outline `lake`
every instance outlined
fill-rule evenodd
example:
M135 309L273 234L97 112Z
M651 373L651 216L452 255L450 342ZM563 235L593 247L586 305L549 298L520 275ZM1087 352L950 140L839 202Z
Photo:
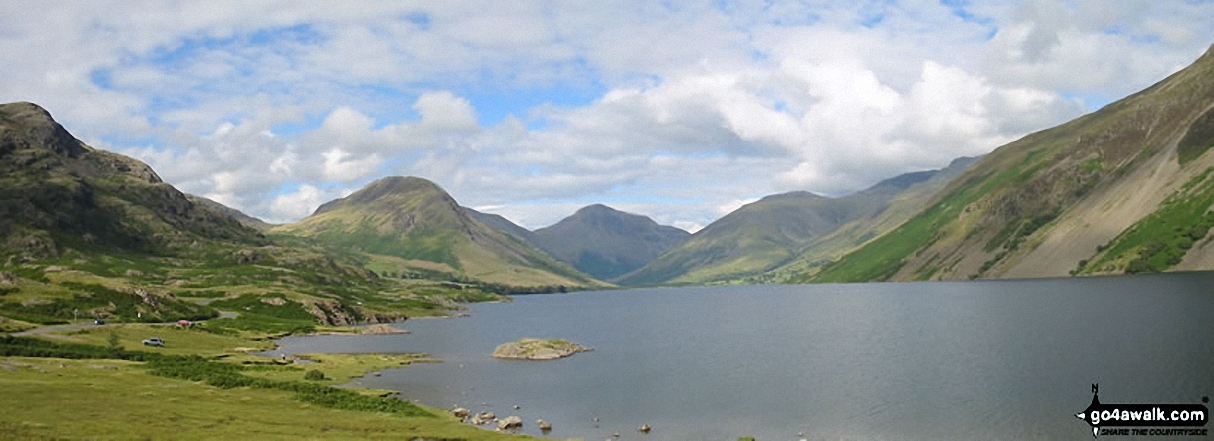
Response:
M603 440L618 432L622 439L669 440L733 440L742 435L765 440L806 439L1079 439L1092 436L1088 425L1073 416L1091 402L1091 383L1100 383L1100 399L1106 403L1195 403L1214 392L1214 272L1046 280L663 288L516 297L514 302L472 305L466 318L413 320L397 325L412 331L410 335L293 337L282 340L282 352L425 352L444 361L436 364L419 364L355 381L360 386L401 390L405 397L445 409L455 405L523 417L526 433L540 435L534 421L540 417L555 424L549 437ZM497 344L525 337L569 339L595 349L554 362L499 360L489 356ZM641 423L655 427L648 436L636 432Z

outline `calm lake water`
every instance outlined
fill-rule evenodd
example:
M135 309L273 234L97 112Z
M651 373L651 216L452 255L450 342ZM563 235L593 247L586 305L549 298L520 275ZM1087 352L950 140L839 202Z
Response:
M407 321L410 335L297 337L282 340L282 352L425 352L445 361L391 370L355 382L364 386L400 390L409 398L446 409L453 405L524 417L526 433L539 435L536 418L552 421L556 429L547 436L604 440L619 431L622 439L669 440L734 440L739 436L756 436L761 440L814 439L1091 439L1089 426L1072 416L1090 404L1092 383L1099 382L1103 403L1199 403L1202 396L1214 395L1214 272L1132 277L1003 281L671 288L522 296L512 303L472 305L470 318ZM596 350L548 362L496 360L488 356L497 344L525 337L571 339ZM648 436L635 431L646 422L655 428Z

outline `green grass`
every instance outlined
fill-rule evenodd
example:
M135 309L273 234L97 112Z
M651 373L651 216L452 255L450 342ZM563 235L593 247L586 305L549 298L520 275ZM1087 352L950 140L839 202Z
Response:
M199 326L188 328L141 324L109 325L82 330L52 334L54 336L76 342L101 346L107 344L111 334L117 336L120 347L127 350L139 350L163 354L216 356L225 354L242 352L238 348L265 350L273 348L273 343L266 340L257 340L234 334L217 334ZM161 337L165 342L165 347L151 347L142 345L141 341L151 337Z
M380 254L404 258L445 264L457 270L461 269L461 264L455 255L454 248L459 237L452 231L427 230L423 229L411 231L406 235L392 235L382 234L368 228L359 228L352 231L347 231L338 225L314 235L316 240L327 244L350 249L355 249L374 254Z
M197 382L153 375L139 363L116 360L71 360L40 358L8 357L0 359L0 399L0 439L102 438L106 439L395 439L419 437L432 439L505 440L534 439L495 433L459 423L435 409L424 409L428 415L404 415L397 413L337 409L299 400L293 391L247 387L221 388Z
M254 377L286 381L305 379L308 372L314 370L322 373L325 384L339 384L362 377L370 372L410 365L416 362L427 362L434 361L421 354L389 354L359 353L357 354L297 354L296 358L309 361L312 363L282 365L260 356L247 356L232 358L232 360L250 364L246 369L245 374Z
M1199 240L1205 237L1214 223L1214 213L1210 209L1214 204L1214 166L1188 181L1176 192L1168 197L1155 211L1140 220L1101 248L1102 254L1076 269L1075 273L1089 273L1122 270L1128 273L1145 273L1165 271L1180 263L1187 251Z
M254 365L243 364L249 357L225 361L147 351L132 351L93 345L26 338L0 337L0 402L0 438L76 437L226 439L269 438L350 439L416 437L477 440L520 439L462 425L441 411L359 390L333 388L326 383L354 376L360 365L377 368L414 360L416 356L356 356L328 355L324 362L307 366L313 369L330 362L325 383L302 381L302 371L287 379L259 376L264 371L292 372L291 366L272 366L267 358Z
M38 325L31 323L18 320L15 320L4 317L0 317L0 333L9 333L18 332L38 327Z

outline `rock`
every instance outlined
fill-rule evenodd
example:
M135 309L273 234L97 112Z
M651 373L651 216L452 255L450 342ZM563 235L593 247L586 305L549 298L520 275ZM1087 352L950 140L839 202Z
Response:
M145 273L141 271L131 269L125 271L125 276L130 277L145 277Z
M469 424L480 426L488 422L482 419L481 419L479 415L473 415L468 421Z
M552 430L552 424L542 419L538 419L536 422L541 431L548 431Z
M0 271L0 286L15 286L17 280L17 276L10 272L4 271Z
M644 424L639 427L638 431L645 434L649 433L652 429L651 425L645 424Z
M521 417L511 415L499 421L498 422L498 430L505 430L517 428L521 428L523 423Z
M489 421L495 420L496 418L495 414L493 412L483 411L485 412L480 412L477 416L481 418L482 420Z
M456 407L450 411L456 418L464 419L470 416L471 412L469 409L464 408L460 407Z
M496 347L492 355L494 358L537 360L551 360L570 356L577 353L592 350L581 345L565 340L546 340L525 338L516 341L502 344Z
M261 256L257 251L250 249L243 249L233 253L232 256L237 264L250 264L258 261Z
M302 302L306 311L316 317L320 323L332 326L350 326L358 323L358 320L348 312L346 307L338 300L316 299Z

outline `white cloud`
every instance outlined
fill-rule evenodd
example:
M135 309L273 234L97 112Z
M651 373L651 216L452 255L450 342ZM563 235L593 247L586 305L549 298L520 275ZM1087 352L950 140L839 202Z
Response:
M299 219L321 202L386 173L414 174L436 180L466 204L499 206L529 225L543 226L593 201L629 207L667 223L697 228L721 216L720 208L788 189L841 195L902 172L942 166L955 156L982 153L1018 136L1053 125L1148 86L1192 61L1214 40L1214 2L1085 1L966 2L963 15L938 2L820 3L792 2L646 2L552 3L526 0L504 5L463 2L365 3L341 8L322 1L296 1L289 7L258 1L191 3L70 2L11 8L0 16L0 101L31 100L47 107L67 128L87 142L144 159L172 184L279 221ZM569 98L565 90L601 91L589 103ZM478 124L482 115L515 114L489 127Z
M372 154L360 159L348 159L353 155L343 150L335 147L322 154L324 159L322 173L323 180L332 181L347 182L369 176L375 173L381 160L378 154Z
M273 198L269 205L269 215L266 220L272 222L286 222L302 218L312 213L322 204L338 197L339 192L325 190L305 184L299 186L294 192L283 194Z
M421 115L422 119L421 123L425 128L440 131L465 131L475 129L477 125L475 111L467 99L458 97L448 91L424 92L416 101L412 107Z

